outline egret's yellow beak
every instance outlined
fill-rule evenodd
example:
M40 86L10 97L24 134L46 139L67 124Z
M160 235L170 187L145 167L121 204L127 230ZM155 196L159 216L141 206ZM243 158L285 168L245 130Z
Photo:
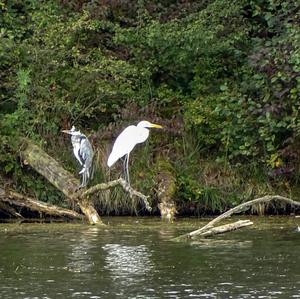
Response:
M151 127L156 128L163 128L161 125L157 124L155 124L151 123Z

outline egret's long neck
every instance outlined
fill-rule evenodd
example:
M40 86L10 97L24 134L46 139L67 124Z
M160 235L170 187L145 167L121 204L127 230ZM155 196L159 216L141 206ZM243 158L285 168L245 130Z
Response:
M140 123L139 123L135 126L138 128L142 129L149 130L149 127L144 124Z
M144 142L148 138L150 131L149 129L143 126L140 126L136 128L139 130L137 130L135 138L136 142L136 143L140 143Z

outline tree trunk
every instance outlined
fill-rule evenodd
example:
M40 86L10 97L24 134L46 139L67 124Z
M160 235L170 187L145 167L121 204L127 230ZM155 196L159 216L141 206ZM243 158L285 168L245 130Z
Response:
M171 222L175 217L176 212L177 212L174 198L176 190L176 179L170 162L163 157L159 157L156 163L157 173L158 173L156 177L157 185L156 187L158 200L159 202L158 207L160 211L161 218Z
M66 170L54 159L41 149L41 148L27 140L25 149L22 152L22 156L24 164L28 164L34 169L48 180L52 184L59 190L64 193L66 197L77 203L87 218L90 224L103 224L99 215L95 209L91 201L89 201L87 197L81 197L78 191L79 184L79 180L73 177L73 175Z

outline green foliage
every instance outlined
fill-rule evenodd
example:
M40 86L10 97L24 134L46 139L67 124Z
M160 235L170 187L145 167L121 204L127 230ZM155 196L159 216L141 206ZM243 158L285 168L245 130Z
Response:
M0 1L0 136L1 140L0 157L1 181L10 181L47 200L59 200L60 196L42 180L35 184L37 176L19 163L19 151L22 137L30 137L59 158L65 158L69 150L67 146L61 153L57 153L57 144L63 144L60 133L61 129L75 124L87 133L112 128L111 123L116 121L127 124L143 117L164 119L173 125L166 132L177 132L178 122L170 122L180 115L186 129L173 136L153 138L150 145L137 154L138 160L132 167L132 177L141 189L152 191L155 185L155 172L152 168L156 153L160 155L160 148L172 158L178 179L179 193L184 201L198 202L212 210L220 211L229 203L222 201L224 190L214 185L207 185L198 166L200 160L204 158L216 158L221 168L239 166L246 162L250 165L257 165L266 172L280 168L294 169L292 175L296 182L299 175L298 149L300 128L299 113L300 79L300 53L299 6L295 0L256 0L160 1L42 1L34 0L28 1ZM64 159L69 169L74 167L69 159ZM234 193L229 201L234 202L237 197ZM153 158L148 159L151 152Z
M199 92L195 100L187 104L186 118L191 127L195 127L199 138L207 148L217 147L219 158L228 158L236 162L239 159L257 159L264 163L274 154L282 150L284 146L298 135L299 85L299 32L297 5L294 1L253 1L249 7L249 14L246 19L253 28L248 32L247 37L252 43L245 48L240 48L240 44L230 44L235 48L231 52L230 60L240 61L235 68L230 67L233 72L223 72L210 78L210 83L206 82L206 89L200 86ZM223 58L222 64L224 71L228 64ZM235 28L241 33L244 29ZM239 55L235 56L237 50ZM237 31L237 36L241 36ZM206 91L209 86L209 92Z
M180 198L180 201L186 201L193 205L198 205L198 210L202 210L203 215L207 211L211 211L214 213L218 212L219 213L223 213L225 206L226 206L224 202L223 195L219 189L215 187L205 186L201 185L200 183L189 176L178 177L178 198ZM179 205L183 205L180 202Z

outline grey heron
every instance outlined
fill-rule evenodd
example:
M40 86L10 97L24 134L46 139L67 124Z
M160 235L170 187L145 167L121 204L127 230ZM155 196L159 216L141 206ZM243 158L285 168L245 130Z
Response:
M93 176L93 162L94 152L91 144L85 135L78 130L75 129L75 126L71 126L73 127L69 130L63 130L64 133L71 135L71 142L73 147L73 151L74 155L82 167L81 171L79 173L81 176L81 183L79 187L80 188L84 187L88 184L89 178L90 180Z

